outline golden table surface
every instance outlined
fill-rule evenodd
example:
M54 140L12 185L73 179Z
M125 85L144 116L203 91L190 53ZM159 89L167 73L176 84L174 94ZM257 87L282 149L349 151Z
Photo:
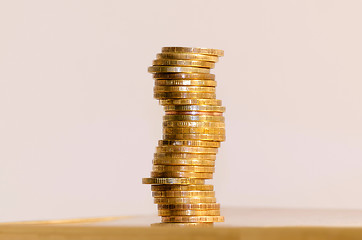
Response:
M131 216L96 218L61 220L6 223L0 223L0 240L76 240L88 240L143 239L195 239L199 240L206 239L210 240L219 239L268 240L289 240L350 239L362 240L362 210L318 210L284 209L236 208L224 208L222 212L227 222L215 224L215 227L193 228L169 227L150 227L150 224L159 222L160 218L156 216Z

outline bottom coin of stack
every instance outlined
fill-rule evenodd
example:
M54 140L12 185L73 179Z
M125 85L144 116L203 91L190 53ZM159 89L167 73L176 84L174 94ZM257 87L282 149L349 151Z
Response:
M216 222L223 222L224 218L220 214L220 204L216 203L214 186L205 184L205 180L212 179L215 168L216 155L221 142L225 140L225 128L223 113L226 109L221 105L221 101L216 99L215 90L216 83L214 74L210 74L210 70L218 59L218 57L223 55L223 51L214 49L171 47L164 47L148 71L153 73L155 79L154 96L164 108L166 114L163 119L163 140L160 140L154 156L151 178L143 178L143 184L152 184L151 188L154 201L158 206L158 213L163 222L154 226L161 226L168 224L175 226L209 226Z

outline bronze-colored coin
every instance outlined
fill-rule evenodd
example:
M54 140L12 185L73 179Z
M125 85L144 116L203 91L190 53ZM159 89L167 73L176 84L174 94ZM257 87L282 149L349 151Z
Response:
M206 154L188 153L154 153L154 158L157 159L190 159L209 160L216 160L216 154Z
M197 98L211 99L216 98L216 94L215 93L205 92L158 92L154 93L154 98L159 99L164 99L173 98L180 99L178 98L187 99L199 99Z
M212 154L216 154L218 151L218 149L216 148L195 147L181 146L158 146L160 147L156 147L156 152L163 153L161 152L168 153L199 153Z
M163 100L159 100L160 105L165 105L163 106L170 105L207 105L220 106L222 105L222 101L221 100L213 99L161 99Z
M190 159L157 159L157 158L153 160L153 164L156 165L181 165L190 166L194 165L203 166L215 166L215 160L208 160Z
M204 184L205 180L203 179L185 178L143 178L142 181L143 184L176 184L187 185L191 185Z
M193 60L189 60L171 59L157 59L153 61L153 66L173 66L192 67L213 68L214 68L215 64L211 62L201 61Z
M207 203L216 203L216 198L212 197L203 197L201 198L154 198L154 203L157 204L190 204Z
M202 105L168 105L164 107L165 112L166 111L199 111L216 112L225 112L225 107L221 106Z
M198 140L159 140L158 143L159 146L186 146L205 147L212 147L216 148L220 147L220 143L218 142L214 142ZM172 123L171 121L170 123Z
M220 210L158 210L158 215L161 216L220 216Z
M203 48L185 47L163 47L162 50L162 52L173 53L195 53L207 55L220 56L218 57L224 56L224 52L223 50L215 49Z
M164 139L175 140L197 140L214 141L225 141L226 138L224 134L164 134L163 137Z
M190 60L194 60L212 62L216 62L218 61L218 57L216 56L200 54L188 53L168 53L165 52L157 54L156 58L159 59L175 59Z
M153 167L153 171L156 172L168 172L175 171L196 172L205 172L212 173L215 171L214 167L196 166L178 166L160 165L154 165Z
M223 128L187 128L183 127L185 128L164 128L163 130L163 134L217 134L215 135L225 134L225 129Z
M172 210L205 210L216 209L220 209L220 204L216 203L200 203L198 204L159 204L158 207L159 210L165 209Z
M214 186L212 185L152 185L151 188L152 191L212 191L214 190Z
M215 87L217 84L217 82L213 80L155 80L155 85L158 86L193 86L210 87Z
M222 216L168 216L166 217L162 217L162 222L186 222L184 223L191 222L224 222L224 217Z
M152 196L156 198L163 197L168 197L172 198L175 197L179 198L196 197L215 197L215 192L213 191L153 191L152 194Z
M223 122L204 122L186 121L166 121L164 122L163 123L163 127L166 128L225 128L225 123Z
M215 76L214 74L206 73L154 73L153 78L158 79L164 79L181 80L185 80L183 79L190 80L215 80Z
M189 93L198 92L202 92L215 93L215 87L208 87L190 86L156 86L154 87L154 91L155 93L170 92L191 92Z
M187 67L169 66L152 66L148 68L148 71L151 73L164 73L162 72L171 73L176 73L180 72L185 73L210 73L210 69L206 68L192 67Z
M163 118L164 121L194 121L213 122L224 122L225 120L226 119L222 116L216 116L190 115L165 115Z
M204 173L186 172L151 172L151 177L154 178L187 178L206 179L212 179L213 177L213 173Z
M214 223L153 223L152 225L151 223L151 227L156 227L179 228L179 227L186 228L196 228L213 227L214 225Z

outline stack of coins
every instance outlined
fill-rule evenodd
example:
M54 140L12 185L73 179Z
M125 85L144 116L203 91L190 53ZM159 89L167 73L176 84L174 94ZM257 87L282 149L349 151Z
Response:
M153 66L148 69L155 79L154 96L164 108L165 114L163 121L163 140L159 141L153 161L153 170L150 178L143 178L143 184L152 184L151 188L154 201L158 206L158 212L162 219L162 223L170 223L182 225L211 224L225 220L220 214L220 206L216 201L213 185L205 185L205 180L212 179L215 168L216 155L221 142L225 140L225 127L223 113L226 109L222 105L221 100L216 99L215 89L216 85L215 76L209 72L218 60L218 57L223 56L223 51L215 49L179 47L164 47L153 62Z

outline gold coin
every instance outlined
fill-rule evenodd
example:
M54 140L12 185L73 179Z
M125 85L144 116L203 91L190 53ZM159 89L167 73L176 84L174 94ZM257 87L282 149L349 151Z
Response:
M208 87L190 86L156 86L154 87L154 91L155 93L170 92L202 92L215 93L215 87Z
M157 159L190 159L209 160L215 160L216 158L216 154L206 154L188 153L154 153L154 158Z
M195 197L215 197L215 192L213 191L153 191L152 194L152 196L156 198L161 197L176 197L180 198Z
M159 59L175 59L190 60L194 60L212 62L216 62L218 61L218 57L210 55L199 54L189 53L170 53L165 52L157 54L156 58Z
M215 93L201 92L157 92L155 93L154 94L154 98L157 99L177 98L186 98L195 99L200 98L211 99L216 98L216 94Z
M213 160L208 160L190 159L154 159L153 162L153 164L158 165L181 165L190 166L194 165L203 166L215 166L215 161Z
M201 198L154 198L154 203L157 204L190 204L207 203L216 203L216 198L212 197L203 197Z
M195 67L210 68L214 68L215 64L211 62L201 61L193 60L167 59L157 59L153 61L153 66L180 66Z
M212 179L213 177L213 173L204 173L186 172L151 172L151 177L154 178L187 178L206 179Z
M222 216L168 216L166 217L162 217L162 222L186 222L184 223L191 222L224 222L224 217Z
M203 121L208 122L206 121L213 122L224 122L225 118L222 116L207 116L189 115L165 115L163 118L164 121Z
M212 116L221 116L224 114L220 112L208 112L192 111L166 111L165 114L168 115L195 115Z
M215 87L217 84L217 82L213 80L155 80L155 85L158 86L198 86L211 87Z
M158 210L158 215L161 216L220 216L220 210Z
M187 185L191 185L204 184L205 180L203 179L185 178L143 178L142 181L143 184L176 184Z
M176 73L180 72L187 73L210 73L210 69L205 68L191 67L187 67L169 66L152 66L148 68L148 71L151 73L165 72L170 73L174 72Z
M221 106L200 105L168 105L164 107L165 111L204 111L219 112L223 112L225 111L225 107Z
M162 50L162 52L172 53L176 52L177 53L195 53L208 55L219 56L224 56L224 52L223 50L215 49L203 48L185 47L163 47Z
M152 185L151 188L152 191L212 191L214 190L214 186L212 185Z
M159 100L160 105L200 105L207 105L220 106L222 105L222 101L221 100L213 99L162 99L164 100Z
M220 147L220 143L218 142L213 142L197 140L159 140L158 143L159 146L186 146L205 147L212 147L216 148Z
M214 167L196 166L178 166L160 165L154 165L153 167L153 171L156 172L167 172L176 171L195 172L205 172L212 173L215 171Z
M223 128L188 128L182 127L184 128L164 128L163 131L164 134L218 134L216 135L222 134L224 135L225 133L225 129Z
M215 80L215 76L214 74L206 73L154 73L153 78L158 79L163 79L182 80Z
M167 209L170 210L205 210L216 209L220 209L220 204L216 203L200 203L198 204L159 204L158 207L159 210Z
M217 148L211 148L197 147L179 146L158 146L160 147L156 147L156 152L160 152L171 153L176 152L181 153L200 153L211 154L215 154L219 151L218 150Z
M224 134L165 134L164 133L163 138L166 139L173 140L171 139L180 140L196 140L215 141L225 141L226 138Z
M213 227L214 225L214 223L154 223L150 225L152 226L151 227L175 228L180 228L178 227L185 228L196 228Z
M225 123L223 122L202 122L184 121L165 121L167 122L163 122L163 127L166 128L225 128Z

